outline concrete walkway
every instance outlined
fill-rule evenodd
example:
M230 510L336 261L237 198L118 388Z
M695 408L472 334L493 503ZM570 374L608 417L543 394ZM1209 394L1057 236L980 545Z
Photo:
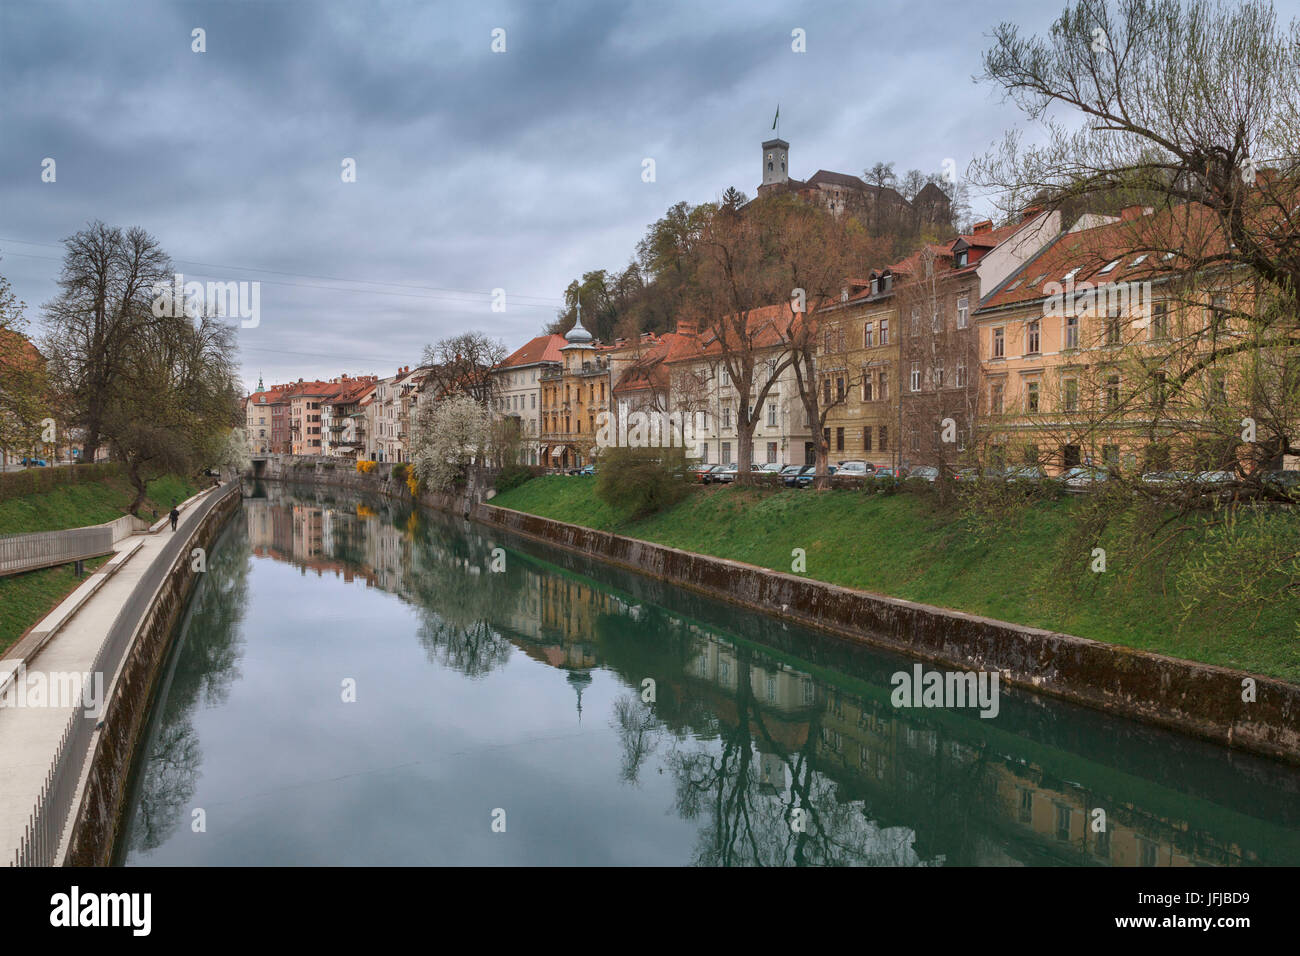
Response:
M140 546L107 580L96 582L93 575L43 620L49 621L76 604L81 589L98 587L26 665L28 674L87 673L124 606L155 564L164 560L164 548L174 535L191 534L205 509L196 507L214 491L210 489L185 503L176 533L164 519L162 530L124 537L114 548L120 553ZM0 867L11 864L55 755L62 735L74 711L85 711L79 699L72 707L68 701L47 701L45 706L0 706ZM114 675L102 675L104 693L111 687ZM14 700L20 687L14 686L6 692Z

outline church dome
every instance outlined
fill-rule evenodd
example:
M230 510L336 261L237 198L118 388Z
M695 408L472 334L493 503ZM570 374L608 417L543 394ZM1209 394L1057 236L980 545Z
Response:
M575 322L574 326L565 334L566 341L571 344L587 344L593 342L593 337L589 331L584 328L579 315Z

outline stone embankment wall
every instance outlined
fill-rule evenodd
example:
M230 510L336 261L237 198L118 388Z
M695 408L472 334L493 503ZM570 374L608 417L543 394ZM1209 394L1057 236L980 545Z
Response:
M229 516L241 506L242 496L237 492L227 494L206 513L178 554L143 617L112 685L101 723L93 740L91 760L69 837L64 865L109 866L125 800L127 784L135 749L142 737L153 690L169 648L177 621L184 612L198 573L192 569L192 548L208 549Z

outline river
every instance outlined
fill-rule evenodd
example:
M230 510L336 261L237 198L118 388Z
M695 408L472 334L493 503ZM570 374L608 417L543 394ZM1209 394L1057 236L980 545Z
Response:
M1109 865L1142 866L1300 864L1300 770L1005 687L996 718L975 711L893 707L891 676L914 665L905 658L791 625L544 545L497 537L471 523L352 493L257 483L214 544L164 669L133 770L117 862L128 865Z

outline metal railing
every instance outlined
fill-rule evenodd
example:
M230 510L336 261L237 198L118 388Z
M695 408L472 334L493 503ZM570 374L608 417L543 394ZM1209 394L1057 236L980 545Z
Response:
M82 769L89 754L89 745L98 721L78 707L70 716L11 864L15 866L50 866L54 864L77 791ZM136 631L162 582L189 553L182 554L189 542L189 535L174 535L161 550L162 560L155 560L117 615L90 668L91 675L103 673L106 686L111 687ZM215 505L230 495L239 492L240 482L233 482L198 503L197 529Z
M0 537L0 576L87 559L112 552L114 543L114 528L109 524L62 530L12 535Z

